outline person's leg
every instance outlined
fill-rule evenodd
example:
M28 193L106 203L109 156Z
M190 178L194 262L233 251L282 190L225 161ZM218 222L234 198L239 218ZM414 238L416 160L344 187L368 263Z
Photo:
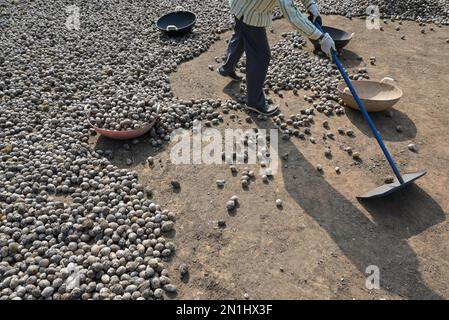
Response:
M234 28L234 32L229 42L227 52L226 59L220 68L220 73L227 75L235 73L236 66L238 62L242 56L244 52L244 46L243 39L241 33L241 27L236 24Z
M240 27L243 39L246 56L246 74L247 96L247 106L263 110L266 106L266 102L263 88L266 77L271 56L270 49L265 28L250 26L241 21L237 20L236 24Z

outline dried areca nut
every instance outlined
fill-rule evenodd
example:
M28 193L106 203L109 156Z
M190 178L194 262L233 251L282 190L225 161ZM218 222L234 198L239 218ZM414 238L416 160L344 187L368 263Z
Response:
M408 149L413 152L417 152L418 150L417 146L414 144L412 143L408 145Z
M216 183L217 187L221 188L224 187L225 183L225 180L216 180Z
M283 205L283 203L281 199L276 199L276 206L278 207L282 207Z
M387 176L386 178L385 176L384 183L389 184L393 183L394 181L394 177L392 176Z
M234 210L236 206L236 205L235 201L231 200L229 200L228 202L227 200L226 207L228 211L230 211Z

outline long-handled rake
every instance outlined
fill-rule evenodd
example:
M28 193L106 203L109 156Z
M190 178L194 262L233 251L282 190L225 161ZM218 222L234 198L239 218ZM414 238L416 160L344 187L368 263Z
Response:
M398 169L394 161L386 147L382 139L371 118L362 103L346 72L339 59L335 51L331 49L333 61L335 62L347 86L351 92L361 111L365 120L367 121L375 137L396 177L393 183L389 184L385 184L374 189L360 196L356 197L360 199L376 198L386 196L405 187L426 174L426 171L421 171L413 173L409 173L402 175ZM321 32L322 30L321 25L316 20L315 25Z

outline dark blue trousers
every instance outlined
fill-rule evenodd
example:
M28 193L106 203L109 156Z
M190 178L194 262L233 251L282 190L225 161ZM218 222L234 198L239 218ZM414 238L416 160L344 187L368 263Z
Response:
M235 17L235 22L234 33L229 42L226 59L222 67L223 72L228 73L235 71L237 63L244 53L246 54L246 74L247 96L247 104L252 107L264 107L266 103L263 88L266 77L269 64L271 57L270 49L265 28L263 27L256 27L248 25Z

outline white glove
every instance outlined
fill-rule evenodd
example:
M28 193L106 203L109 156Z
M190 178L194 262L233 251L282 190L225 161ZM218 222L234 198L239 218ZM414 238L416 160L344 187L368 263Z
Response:
M321 49L332 61L332 48L335 52L336 50L334 41L328 33L325 33L323 38L319 41L319 44L321 45Z
M314 3L310 5L308 9L309 13L313 16L313 20L312 23L315 23L316 19L320 18L319 19L320 25L321 23L321 17L317 4Z

